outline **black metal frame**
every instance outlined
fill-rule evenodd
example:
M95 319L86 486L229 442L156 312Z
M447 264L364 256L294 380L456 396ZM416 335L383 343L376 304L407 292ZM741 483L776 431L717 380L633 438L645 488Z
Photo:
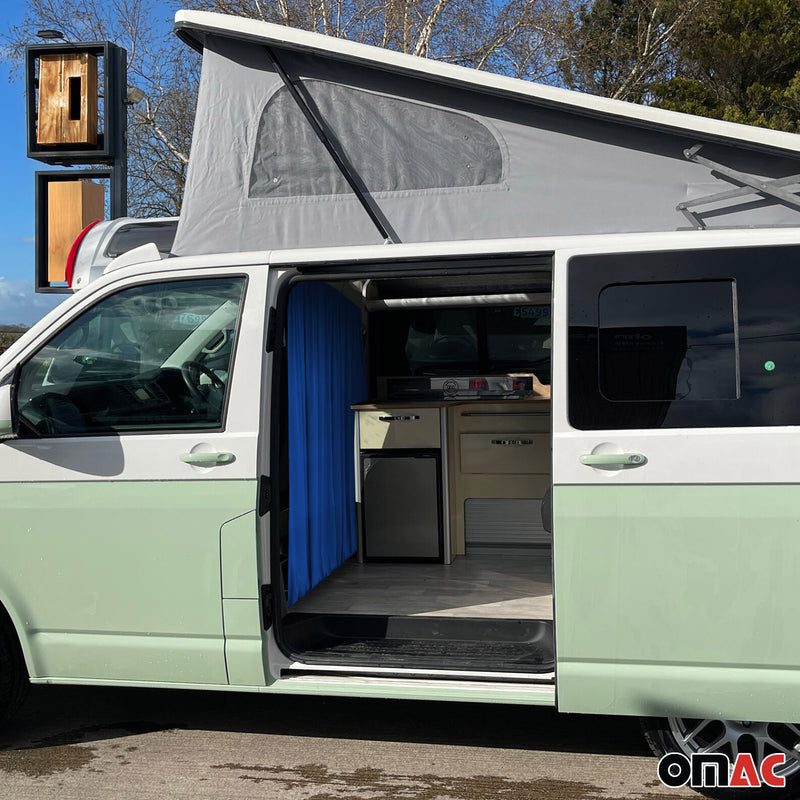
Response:
M114 164L115 160L125 155L127 64L127 52L111 42L68 43L26 45L27 157L49 163L70 166L79 164L100 163ZM44 55L90 53L103 59L103 87L104 111L102 131L98 133L98 145L41 145L36 142L37 114L37 91L36 64L40 56Z
M35 287L36 293L71 293L71 288L59 286L51 286L48 279L48 266L47 262L48 242L48 185L53 182L95 179L107 179L113 186L114 178L114 167L109 167L100 169L62 170L52 170L36 171L35 176Z
M51 286L47 278L47 182L87 179L105 179L109 181L111 219L127 216L127 51L108 40L101 42L58 43L27 45L25 59L26 82L27 142L27 157L46 163L68 167L79 165L104 165L105 168L86 170L67 170L37 171L35 175L35 289L37 293L66 293L72 290L66 287ZM62 145L41 145L36 141L37 121L37 88L36 64L40 56L44 55L90 53L103 59L102 95L104 102L102 130L98 132L98 144L94 146Z

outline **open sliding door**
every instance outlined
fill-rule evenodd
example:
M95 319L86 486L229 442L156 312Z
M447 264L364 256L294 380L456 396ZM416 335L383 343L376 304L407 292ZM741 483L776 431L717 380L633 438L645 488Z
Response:
M797 246L564 256L556 263L553 404L554 436L554 573L558 708L563 711L661 716L786 721L800 720L800 639L795 635L797 578L800 573L800 373L800 276Z

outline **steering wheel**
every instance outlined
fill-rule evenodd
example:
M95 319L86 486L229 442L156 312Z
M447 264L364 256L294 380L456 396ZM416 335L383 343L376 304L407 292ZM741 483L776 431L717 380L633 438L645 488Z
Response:
M204 375L209 378L211 386L218 391L224 392L225 384L212 370L199 362L190 360L183 363L180 368L181 374L186 385L191 395L195 398L206 402L208 399L207 395L202 392L200 381L200 376Z
M453 335L445 335L433 342L429 350L429 354L439 359L449 358L455 360L468 360L475 357L476 350L472 342L463 336Z
M72 400L65 395L53 392L48 392L34 398L19 409L21 419L29 426L40 435L52 436L57 435L78 435L86 432L86 421L82 413Z

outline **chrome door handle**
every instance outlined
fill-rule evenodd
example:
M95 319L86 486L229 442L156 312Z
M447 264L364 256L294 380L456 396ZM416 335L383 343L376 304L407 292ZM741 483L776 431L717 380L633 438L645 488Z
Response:
M579 460L581 464L589 466L637 467L642 466L647 463L647 459L643 454L637 453L607 453L603 454L585 454L580 456Z
M209 467L230 464L236 460L234 453L224 452L220 453L216 452L198 452L196 453L184 453L180 455L180 460L185 463L192 465Z

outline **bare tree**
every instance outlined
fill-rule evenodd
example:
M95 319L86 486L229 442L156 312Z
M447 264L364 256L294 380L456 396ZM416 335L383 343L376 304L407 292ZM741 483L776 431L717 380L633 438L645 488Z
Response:
M565 46L570 55L562 63L562 73L568 87L617 99L641 102L648 100L649 88L653 83L666 80L674 74L679 39L684 25L691 17L702 13L709 0L594 0L575 9L565 34Z
M138 216L179 214L187 170L199 74L198 55L176 41L167 22L176 8L183 6L263 20L526 79L549 80L557 78L559 60L562 56L560 33L569 14L569 0L185 0L29 0L23 20L2 36L13 71L20 71L25 44L36 40L37 29L56 28L70 41L111 40L128 49L128 84L143 90L145 98L129 106L128 123L129 161L129 212Z
M561 31L569 10L569 0L187 0L193 8L264 20L408 53L529 79L545 80L556 75L556 64L561 55Z
M3 35L6 55L12 66L12 74L20 74L25 44L37 41L36 32L44 27L62 31L66 40L74 42L110 40L125 48L128 55L128 85L144 91L144 99L128 106L129 190L129 214L145 216L178 214L180 210L188 160L199 73L199 58L187 48L178 46L167 22L178 3L166 3L155 0L30 0L22 21Z

